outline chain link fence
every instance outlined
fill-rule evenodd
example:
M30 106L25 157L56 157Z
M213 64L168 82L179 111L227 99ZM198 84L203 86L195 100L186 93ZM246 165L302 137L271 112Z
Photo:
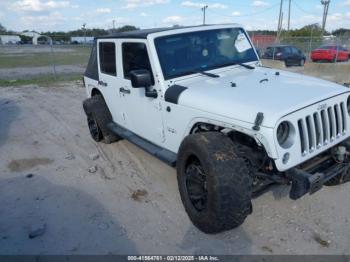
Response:
M309 59L311 52L321 46L325 46L325 45L342 47L350 51L350 37L332 37L334 36L326 37L283 37L278 41L275 36L266 36L262 35L262 36L253 35L252 37L255 47L259 50L260 54L263 54L267 47L277 44L286 45L291 45L296 47L302 51Z
M53 43L53 46L49 43L43 43L38 45L26 44L20 44L0 45L0 81L7 82L12 82L42 78L46 78L48 80L81 79L87 65L92 45L88 44L71 44Z
M39 43L39 45L23 44L0 45L0 81L14 81L37 78L81 79L87 65L92 45L90 41L73 42L69 43L61 41L53 41L52 47L46 42ZM300 49L305 55L308 61L305 67L299 68L282 68L284 69L318 77L341 83L350 83L350 62L324 63L314 63L309 59L311 51L323 45L336 45L350 50L350 41L349 37L331 37L327 38L315 37L282 37L278 43L275 38L277 37L264 35L260 36L252 35L253 42L260 54L264 53L267 47L277 43L288 45L292 45ZM279 68L281 65L272 63L267 66Z

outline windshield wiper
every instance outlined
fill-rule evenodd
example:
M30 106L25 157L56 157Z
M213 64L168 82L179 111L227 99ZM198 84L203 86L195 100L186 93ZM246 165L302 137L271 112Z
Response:
M210 77L215 78L219 78L220 76L216 74L211 73L201 70L194 70L189 73L197 73Z
M220 67L224 67L238 65L246 68L252 70L256 68L254 67L253 66L238 62L231 62L233 63L228 63L220 65Z
M231 65L238 65L246 68L252 70L256 68L254 67L253 66L242 63L234 63Z

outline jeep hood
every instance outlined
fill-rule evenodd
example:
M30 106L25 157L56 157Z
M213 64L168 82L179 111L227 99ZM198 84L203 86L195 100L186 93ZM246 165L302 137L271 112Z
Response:
M346 87L320 79L283 71L260 67L251 70L243 68L233 68L214 72L221 76L218 78L212 78L202 75L198 75L175 81L174 84L183 86L188 88L179 96L178 104L215 114L254 124L257 114L261 111L264 115L262 126L269 127L274 127L280 118L309 105L317 103L326 99L350 91Z

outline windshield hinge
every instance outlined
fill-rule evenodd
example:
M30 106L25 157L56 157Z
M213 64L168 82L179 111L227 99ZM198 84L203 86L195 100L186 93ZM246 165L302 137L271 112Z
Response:
M259 112L256 117L254 125L252 128L253 130L258 131L260 130L260 127L264 119L264 114L261 112Z

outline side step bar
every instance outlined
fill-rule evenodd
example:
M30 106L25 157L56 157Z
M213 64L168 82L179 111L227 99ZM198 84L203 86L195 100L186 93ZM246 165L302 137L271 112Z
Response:
M153 155L166 163L171 166L174 167L176 166L177 154L174 153L166 149L160 147L144 139L130 131L122 127L114 122L108 124L108 129L115 134L121 137L138 146L147 152Z

